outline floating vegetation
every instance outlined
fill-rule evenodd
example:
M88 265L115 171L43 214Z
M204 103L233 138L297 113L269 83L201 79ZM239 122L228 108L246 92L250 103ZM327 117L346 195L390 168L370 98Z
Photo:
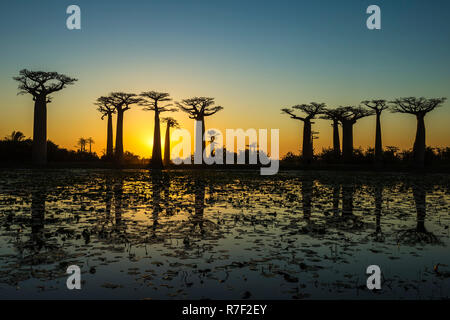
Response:
M366 298L395 299L448 298L450 294L450 256L448 248L450 241L450 196L448 175L353 174L326 172L283 172L271 177L260 176L257 171L171 171L153 172L145 170L16 170L0 171L0 298L80 297L87 298L184 299L291 299ZM383 274L382 289L375 294L366 288L366 267L372 264L380 265ZM66 268L71 265L79 265L82 273L82 289L75 293L66 288Z

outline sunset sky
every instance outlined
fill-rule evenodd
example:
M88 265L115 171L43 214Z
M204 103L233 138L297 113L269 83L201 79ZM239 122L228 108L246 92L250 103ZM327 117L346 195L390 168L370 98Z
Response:
M301 103L322 102L333 108L342 105L358 105L361 100L377 98L391 99L405 96L450 97L450 1L436 1L366 1L362 0L334 1L263 1L259 0L159 1L121 1L3 0L0 4L0 138L17 129L32 137L33 103L30 95L17 96L17 83L12 79L22 68L60 72L79 79L77 83L54 95L53 102L48 105L48 138L64 148L74 149L79 137L92 137L96 142L93 149L100 154L106 147L106 121L102 121L94 105L96 98L115 90L136 93L151 90L169 92L175 101L195 96L211 96L225 109L206 120L206 128L217 128L225 132L225 128L280 128L280 154L299 153L302 124L281 113L279 109ZM142 156L150 157L153 132L153 114L135 106L125 113L124 132L124 149ZM383 145L411 149L417 125L414 116L385 112L382 117ZM448 103L426 116L427 144L434 146L450 146L450 108ZM374 144L375 117L361 119L355 126L355 145L365 148ZM316 152L331 145L332 131L329 120L316 120L313 131L319 131L319 139L314 141ZM66 27L66 7L75 3L81 7L82 30L69 31ZM374 3L381 7L382 29L371 31L366 28L366 7ZM162 115L175 117L183 127L193 132L193 121L183 112Z

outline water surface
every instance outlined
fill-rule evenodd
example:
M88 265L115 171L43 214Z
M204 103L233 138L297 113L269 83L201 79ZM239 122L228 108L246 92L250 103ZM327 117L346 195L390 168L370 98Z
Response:
M450 214L450 175L425 175L316 172L282 172L275 176L263 177L256 171L166 171L158 173L145 170L94 170L63 169L59 170L0 170L0 298L115 299L439 299L450 297ZM380 265L383 274L382 289L374 293L366 288L366 267L373 264ZM80 266L82 273L82 290L68 290L66 286L66 267L74 264Z

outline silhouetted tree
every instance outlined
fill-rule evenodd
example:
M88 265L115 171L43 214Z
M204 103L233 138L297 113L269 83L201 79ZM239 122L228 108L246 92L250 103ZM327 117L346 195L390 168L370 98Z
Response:
M92 144L95 144L95 142L92 137L90 137L86 139L86 144L89 144L89 153L92 153Z
M392 112L401 113L406 113L415 115L417 119L417 128L415 140L413 149L415 162L416 166L424 166L425 158L425 148L426 144L425 133L425 127L424 118L427 113L442 105L446 100L446 98L433 98L429 99L421 97L422 98L408 97L406 98L398 98L391 102L393 105Z
M87 143L86 139L81 137L77 142L77 146L79 146L80 153L81 152L85 152L86 144Z
M145 106L144 110L149 111L154 111L154 132L153 143L152 158L151 163L153 168L162 168L163 166L161 147L160 118L159 117L160 113L167 112L173 112L178 110L175 108L170 108L171 104L168 104L164 106L159 105L159 103L163 103L171 100L169 93L158 92L154 91L149 91L147 92L142 92L139 96L146 98L141 104Z
M381 113L385 110L389 108L389 107L386 100L378 99L380 100L375 100L367 101L369 100L362 101L362 105L363 104L374 111L376 115L376 124L375 147L375 160L376 162L380 162L382 158L383 150L382 146L381 123Z
M20 142L24 140L25 139L25 135L20 131L12 131L12 133L8 136L5 137L6 142L7 141L16 142Z
M343 112L339 115L339 119L342 125L343 129L343 156L344 162L350 162L352 158L353 154L353 125L360 119L364 117L372 115L373 111L365 109L358 107L348 106L338 108L339 112Z
M312 102L313 103L307 104L296 105L291 108L286 108L282 109L282 112L288 114L293 119L299 120L303 121L304 125L303 134L303 139L302 154L303 160L310 164L313 158L313 146L312 139L311 120L315 118L319 114L323 112L325 108L325 104ZM307 114L308 116L302 117L295 115L293 109L299 110Z
M202 156L206 146L206 143L204 138L205 134L205 127L204 118L213 115L224 108L221 106L214 106L215 103L214 98L204 97L193 97L195 98L185 99L176 103L177 107L184 112L188 113L190 119L193 119L201 122L202 128Z
M170 161L170 150L171 152L170 145L170 128L179 128L179 123L174 118L170 117L164 117L166 118L162 118L162 121L167 124L166 125L165 143L164 152L164 165L169 165Z
M32 156L34 164L46 164L47 160L47 103L51 102L51 98L50 94L62 90L68 85L73 84L77 79L55 72L32 71L24 69L19 72L19 76L12 78L19 82L19 94L31 94L35 103L34 110L33 143Z
M109 95L111 103L114 107L117 113L116 143L115 156L116 162L121 163L123 160L124 153L123 142L123 122L124 112L130 109L132 104L138 104L144 101L135 94L120 92L114 92Z
M330 120L334 123L332 124L333 130L333 149L334 155L336 159L339 159L341 155L340 145L339 130L339 124L340 118L345 111L341 109L323 109L323 115L319 118L324 119Z
M110 97L102 96L97 99L95 104L99 107L97 109L102 115L101 119L103 120L106 115L107 118L107 139L106 158L110 160L113 156L113 133L112 116L116 111L114 106Z

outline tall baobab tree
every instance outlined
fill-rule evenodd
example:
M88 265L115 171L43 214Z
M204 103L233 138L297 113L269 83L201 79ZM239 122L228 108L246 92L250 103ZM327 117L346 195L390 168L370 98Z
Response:
M112 92L109 97L117 113L116 141L115 156L115 160L119 163L123 161L123 156L124 152L123 145L123 122L124 112L130 109L132 104L138 104L142 102L142 99L137 96L136 94L120 92Z
M385 110L389 108L389 107L386 100L378 99L380 100L362 101L362 105L363 104L374 111L376 115L376 126L375 149L375 160L376 162L380 162L382 158L382 154L383 150L382 147L381 124L381 113Z
M342 112L339 116L339 118L343 128L343 158L344 162L350 162L352 158L353 154L353 125L360 119L367 116L373 115L373 111L369 110L359 107L348 106L337 108Z
M211 116L223 109L223 106L215 106L215 102L214 98L206 97L193 97L195 98L185 99L176 103L177 107L184 112L188 113L189 118L201 122L202 128L202 156L206 147L205 134L205 126L204 117Z
M391 112L412 114L416 116L417 120L417 128L415 140L413 149L414 157L416 165L420 167L424 166L425 158L426 139L424 118L427 113L442 105L446 100L446 98L433 98L429 99L421 97L422 98L409 97L405 98L398 98L391 102L393 105Z
M114 106L110 97L102 96L97 99L96 104L98 108L97 109L102 115L101 119L103 120L106 115L107 118L107 139L106 158L111 160L113 156L113 131L112 116L116 111Z
M170 128L179 128L179 123L174 118L170 117L164 117L166 118L162 118L163 123L166 123L165 145L164 150L164 165L169 165L170 161Z
M152 160L151 160L153 168L162 168L163 166L161 146L160 120L159 115L164 112L173 112L178 110L175 108L171 108L171 104L163 105L165 106L159 104L172 100L169 93L158 92L154 91L149 91L147 92L143 92L139 95L145 99L141 103L141 105L145 106L144 110L149 111L154 111L154 132L153 141Z
M32 149L32 156L34 164L46 164L47 160L47 103L51 102L52 98L50 94L61 90L77 81L77 79L55 72L32 71L24 69L19 72L19 76L12 78L19 82L19 94L31 94L35 103L34 108L33 144Z
M339 130L339 120L342 115L345 111L341 109L337 108L339 109L327 109L323 110L323 115L319 118L323 119L330 120L334 123L332 123L333 131L333 152L336 159L339 159L341 155L340 143Z
M312 102L313 103L307 104L296 105L291 108L283 108L282 112L287 114L293 119L303 121L304 125L303 132L303 136L302 155L303 159L306 163L310 163L312 161L313 157L312 129L311 128L312 123L311 120L315 118L319 114L323 112L325 108L325 104ZM303 117L295 115L293 109L301 111L307 115Z

